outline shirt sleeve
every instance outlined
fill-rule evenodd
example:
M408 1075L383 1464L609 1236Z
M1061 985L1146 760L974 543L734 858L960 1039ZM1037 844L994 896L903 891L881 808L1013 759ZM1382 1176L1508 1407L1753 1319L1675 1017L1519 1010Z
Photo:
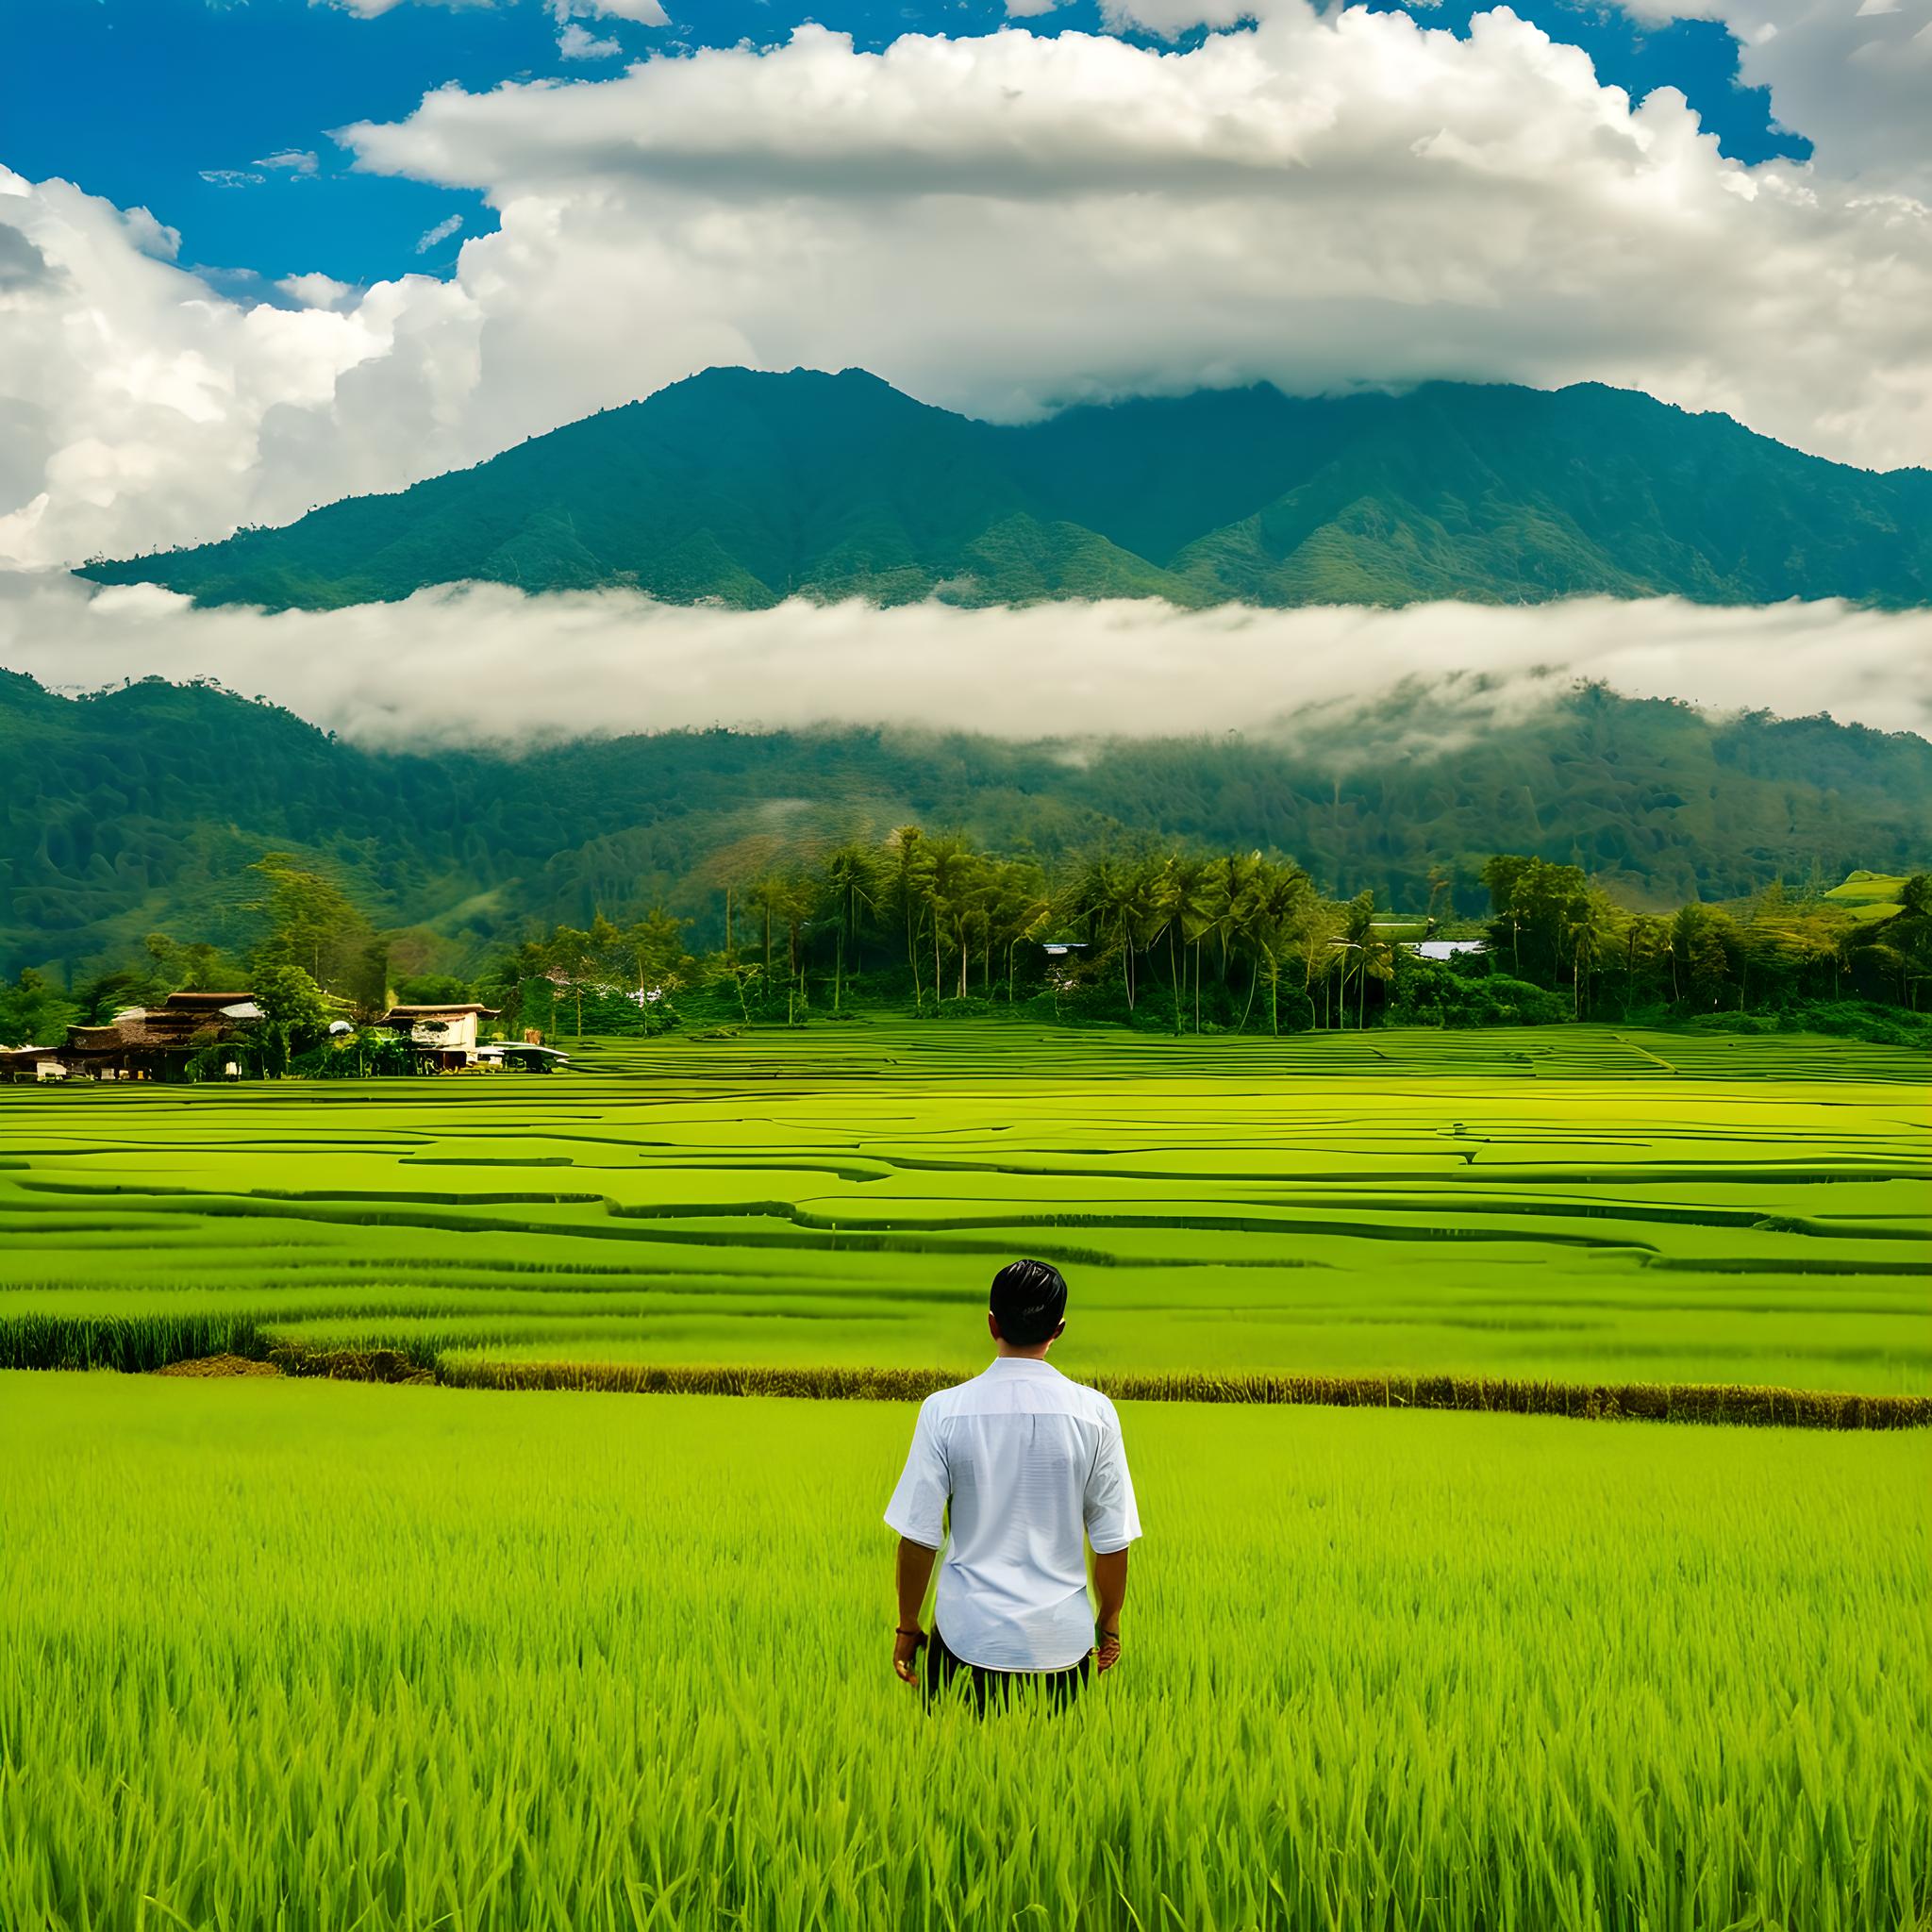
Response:
M1105 1428L1084 1494L1084 1517L1088 1539L1096 1555L1110 1555L1124 1549L1142 1534L1118 1420L1110 1418Z
M937 1551L945 1539L945 1512L950 1493L950 1479L939 1433L925 1407L922 1406L915 1426L907 1462L885 1513L884 1521L905 1540Z

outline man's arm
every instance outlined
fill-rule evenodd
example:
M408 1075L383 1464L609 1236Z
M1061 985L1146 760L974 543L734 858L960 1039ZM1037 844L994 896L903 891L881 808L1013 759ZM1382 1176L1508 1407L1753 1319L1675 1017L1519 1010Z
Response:
M921 1408L905 1467L884 1518L900 1538L895 1561L898 1609L892 1665L901 1680L914 1682L917 1653L926 1640L919 1619L937 1554L945 1540L945 1519L951 1488L943 1446L935 1424L930 1398Z
M898 1608L893 1658L894 1671L904 1682L916 1682L918 1652L927 1641L921 1621L925 1595L938 1551L902 1537L896 1548L895 1574Z
M1103 1403L1106 1424L1088 1481L1084 1504L1085 1524L1092 1558L1092 1579L1096 1602L1096 1667L1102 1674L1113 1667L1120 1657L1119 1622L1126 1590L1128 1547L1142 1533L1117 1418L1110 1405Z
M1092 1572L1097 1605L1096 1626L1096 1669L1103 1674L1119 1660L1121 1651L1119 1630L1127 1581L1128 1545L1115 1551L1093 1554Z

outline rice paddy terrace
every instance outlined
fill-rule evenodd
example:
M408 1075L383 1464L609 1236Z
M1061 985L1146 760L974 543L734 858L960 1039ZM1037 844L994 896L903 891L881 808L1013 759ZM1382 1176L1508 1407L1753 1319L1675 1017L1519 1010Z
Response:
M1932 1391L1932 1134L1920 1056L1806 1036L1703 1037L1577 1027L1514 1033L1372 1032L1266 1041L1053 1032L1015 1025L868 1023L587 1046L567 1074L211 1087L0 1088L0 1363L105 1360L134 1368L235 1345L394 1346L453 1373L526 1364L973 1369L984 1357L983 1285L998 1260L1026 1252L1059 1261L1074 1284L1073 1322L1058 1357L1071 1373L1452 1374L1597 1381L1732 1382L1890 1394Z

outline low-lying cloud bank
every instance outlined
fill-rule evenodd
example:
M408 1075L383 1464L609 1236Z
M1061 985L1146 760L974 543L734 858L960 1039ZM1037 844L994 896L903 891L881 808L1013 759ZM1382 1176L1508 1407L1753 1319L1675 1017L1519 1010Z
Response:
M1183 611L1151 600L965 610L930 603L891 608L794 601L760 613L667 606L624 591L531 597L503 586L463 585L327 613L201 608L153 586L98 590L61 575L0 575L0 664L70 691L151 675L214 678L369 745L527 744L559 737L717 725L774 729L837 722L958 730L1025 739L1244 732L1291 735L1309 748L1359 757L1363 744L1346 722L1377 708L1380 749L1459 741L1552 701L1580 679L1599 680L1628 695L1679 697L1709 708L1814 714L1932 736L1932 611L1879 612L1830 602L1744 608L1592 599L1530 608L1438 604L1391 610L1340 608Z

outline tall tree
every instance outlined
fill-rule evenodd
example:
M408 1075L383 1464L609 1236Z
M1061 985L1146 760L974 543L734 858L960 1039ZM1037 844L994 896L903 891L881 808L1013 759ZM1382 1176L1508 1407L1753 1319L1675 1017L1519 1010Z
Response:
M608 943L591 930L560 924L553 928L543 946L547 975L554 987L559 983L575 1002L575 1038L580 1041L583 1036L583 1003L586 991L596 982L608 954Z
M248 964L256 976L272 965L298 966L318 986L329 989L360 965L375 936L367 919L331 876L299 864L287 852L269 851L247 869L258 878L257 896L247 902L246 909L260 916L266 929L251 952Z
M916 1011L924 1012L924 997L921 976L919 934L927 897L930 865L928 843L921 827L907 824L894 832L889 845L891 863L891 887L905 931L908 960L913 982Z
M1359 984L1359 1025L1365 1025L1366 996L1371 951L1375 944L1374 891L1365 891L1348 903L1343 916L1341 937L1344 946L1348 949L1342 973L1341 989L1344 1013L1349 974L1353 971Z
M325 1039L330 1020L330 1010L315 979L300 966L285 960L265 965L256 973L252 992L264 1016L258 1032L263 1050L263 1071L271 1077L281 1077L293 1055Z
M636 995L641 1000L667 996L681 985L691 960L683 936L691 922L672 914L658 904L624 929L617 943L635 980Z
M836 929L836 956L834 988L834 1012L841 1011L848 956L856 972L864 917L874 908L879 892L880 863L869 848L858 842L848 842L835 849L824 861L824 885Z

